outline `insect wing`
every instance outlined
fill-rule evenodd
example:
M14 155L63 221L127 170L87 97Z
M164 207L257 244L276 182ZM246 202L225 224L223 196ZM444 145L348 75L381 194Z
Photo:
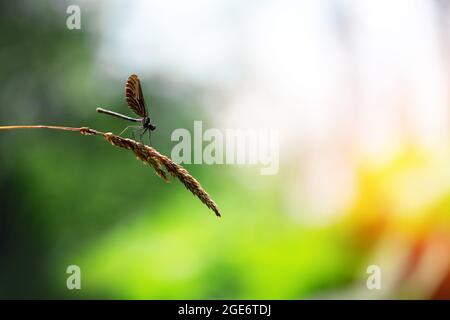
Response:
M144 99L139 78L134 74L128 77L125 87L125 94L127 103L130 109L135 113L143 118L148 116L147 108Z

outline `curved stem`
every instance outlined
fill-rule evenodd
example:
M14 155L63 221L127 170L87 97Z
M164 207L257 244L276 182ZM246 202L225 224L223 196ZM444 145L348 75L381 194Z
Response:
M58 130L67 131L78 132L82 134L100 135L104 135L104 133L96 130L85 127L79 127L81 128L73 127L58 126L46 125L15 125L11 126L0 126L0 130L5 130L26 129L47 129Z

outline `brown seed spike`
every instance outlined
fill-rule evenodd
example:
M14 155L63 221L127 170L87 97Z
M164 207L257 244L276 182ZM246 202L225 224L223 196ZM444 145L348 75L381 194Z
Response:
M163 166L173 177L175 177L184 184L184 186L196 196L219 217L221 217L219 209L208 193L203 189L201 185L194 177L190 175L188 171L154 149L148 146L133 140L117 136L111 133L104 133L104 138L113 145L122 148L130 150L136 155L136 157L145 163L150 165L164 181L168 182L166 174L162 169Z

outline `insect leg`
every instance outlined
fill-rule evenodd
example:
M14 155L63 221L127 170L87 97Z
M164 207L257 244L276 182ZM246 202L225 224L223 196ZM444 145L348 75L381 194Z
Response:
M152 133L151 130L148 130L149 144L151 146L152 146L151 133Z
M140 141L143 142L142 139L143 135L145 134L148 129L146 128L145 127L142 133L141 131L140 137Z
M123 136L121 135L126 132L129 128L137 128L140 126L127 126L119 135L119 136Z
M141 126L136 126L134 130L132 130L132 136L133 140L137 140L136 139L135 133L143 129Z

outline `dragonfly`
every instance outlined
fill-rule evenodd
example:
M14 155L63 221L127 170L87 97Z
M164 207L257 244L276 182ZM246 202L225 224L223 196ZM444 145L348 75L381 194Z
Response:
M101 108L97 108L96 111L100 113L105 114L129 121L131 122L140 123L140 125L127 126L119 135L121 135L129 129L131 128L135 129L133 132L133 137L135 131L141 131L140 136L141 141L144 134L148 132L150 144L151 142L151 132L155 130L156 126L151 122L147 107L143 95L140 81L137 75L133 74L129 76L125 85L125 95L128 106L134 113L141 118L134 118L126 116L116 112Z

